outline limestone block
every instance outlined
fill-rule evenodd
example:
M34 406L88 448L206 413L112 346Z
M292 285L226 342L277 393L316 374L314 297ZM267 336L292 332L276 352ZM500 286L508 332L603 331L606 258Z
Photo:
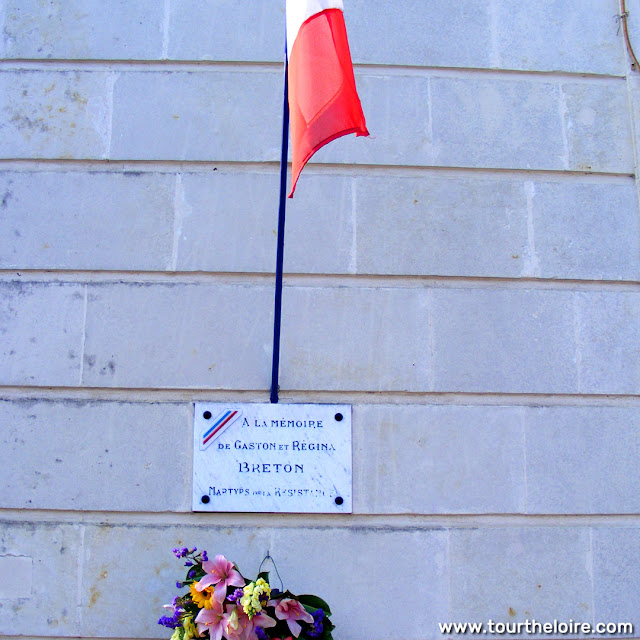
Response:
M489 4L464 0L453 6L445 0L432 0L425 2L418 0L404 0L401 9L394 4L364 0L351 0L345 7L345 16L354 63L421 66L426 67L452 67L483 68L491 66L491 21Z
M170 264L172 250L175 177L169 174L129 172L7 172L0 172L0 192L2 216L0 220L0 264L2 268L112 270L163 270Z
M4 426L0 449L1 467L5 489L2 508L54 509L96 511L188 511L191 487L190 464L193 410L191 404L109 402L5 400L0 403L0 421ZM171 464L167 464L167 450L171 450Z
M522 407L420 405L355 405L354 410L354 494L356 498L354 509L357 513L403 513L420 514L443 513L516 513L524 511L525 489Z
M533 274L541 277L586 280L637 280L640 273L640 226L637 213L638 205L635 184L631 178L625 181L589 182L579 180L548 182L530 182L525 185L530 203L536 261Z
M634 160L628 90L624 81L615 79L606 82L580 83L566 82L562 84L563 101L566 108L564 116L567 139L569 168L573 170L634 174Z
M429 95L429 78L423 74L393 74L362 72L355 72L356 82L370 137L359 137L348 135L333 141L315 154L311 162L327 163L424 166L433 164L433 135L430 124Z
M554 82L525 79L520 77L504 78L471 76L460 78L432 78L431 89L434 149L434 164L444 166L471 166L476 167L561 170L565 168L562 125L559 115L560 90Z
M258 62L284 62L284 41L285 25L284 2L263 2L259 0L243 0L242 4L229 0L219 0L214 3L204 0L171 0L170 7L168 50L169 58L177 60L204 60ZM241 33L246 37L238 37Z
M627 81L630 95L631 112L631 116L635 124L634 133L634 143L636 151L636 154L640 153L640 140L637 129L637 124L640 120L640 79L635 75L630 75ZM640 10L636 14L638 23L640 21Z
M571 393L577 391L577 373L572 292L546 290L504 289L451 289L436 289L433 294L433 316L434 390L447 391L525 393Z
M1 521L0 526L0 566L18 568L22 571L12 575L10 581L2 586L9 592L3 595L0 611L0 632L7 636L30 635L44 637L79 636L77 591L78 575L81 570L82 532L80 525L66 524Z
M125 0L111 0L107 3L96 0L54 0L44 3L37 0L5 0L5 17L3 37L5 49L5 57L29 59L113 59L135 60L159 58L162 52L163 28L163 3L155 1L145 2L129 2Z
M357 227L357 273L429 275L519 277L528 265L527 217L527 202L521 182L495 179L478 179L466 176L445 177L435 173L415 178L389 176L382 180L378 177L369 176L356 179Z
M586 514L635 513L640 512L640 498L637 491L640 475L638 468L640 419L636 407L541 407L525 409L527 477L527 513L561 514L574 513Z
M6 385L33 385L74 386L78 384L80 375L83 325L84 291L82 285L66 284L23 283L19 281L4 281L0 286L0 351L3 361L0 381Z
M639 609L640 602L638 578L640 574L640 529L634 526L614 527L602 527L593 528L593 553L594 595L596 622L604 623L613 622L631 622L634 626L633 634L615 633L616 636L627 636L635 637L640 623Z
M283 300L281 368L280 382L283 389L378 390L414 391L427 388L429 361L428 332L428 296L422 289L329 287L297 287L284 289Z
M570 621L593 623L593 606L592 585L589 565L591 556L589 528L583 527L537 527L503 527L453 530L450 535L450 586L451 602L449 616L451 621L496 622L511 623L534 619L539 622ZM532 637L523 632L510 637ZM533 637L546 637L538 632ZM566 637L581 637L579 633Z
M0 71L0 134L3 140L0 156L4 158L59 158L63 159L106 158L109 154L111 109L110 94L115 78L115 73L99 71L48 71L24 69Z
M201 284L195 285L142 283L136 284L89 286L83 384L92 386L262 389L269 388L272 329L273 289L262 286Z
M151 71L122 73L115 85L114 95L112 159L184 160L205 161L279 161L280 150L282 107L281 74L268 69L248 71L240 68L234 71Z
M275 273L279 178L276 173L227 173L217 171L209 173L191 173L182 176L178 206L180 221L177 263L179 270L258 272ZM305 174L294 199L287 201L284 265L285 272L302 273L347 273L353 270L355 263L355 239L352 179L339 176L325 176Z
M622 75L625 71L623 52L613 17L621 9L615 0L544 0L533 3L524 0L492 2L496 36L497 64L504 69L515 69L533 71L561 71L577 73L594 73L612 75Z
M580 364L580 392L585 393L598 393L637 394L640 387L640 294L636 291L602 291L598 292L580 292L576 294L576 303Z
M170 549L176 546L195 546L206 549L211 556L219 553L236 562L245 576L253 578L267 549L275 559L285 587L296 593L311 592L327 600L333 611L332 619L340 630L340 637L346 639L367 637L376 640L391 640L400 637L415 640L425 637L425 629L433 629L446 612L446 531L430 529L380 529L365 526L356 528L295 526L276 529L264 527L267 518L260 518L252 524L227 526L212 523L202 526L100 526L87 528L86 551L83 580L85 597L83 601L82 633L89 637L102 634L112 637L155 638L162 636L164 631L154 622L163 614L162 604L170 602L177 593L174 582L186 572L180 561L172 557ZM413 597L422 604L412 616L380 616L380 600L371 596L372 584L385 585L393 591L390 576L401 575L412 587ZM133 564L124 549L136 549L138 561ZM347 599L338 597L346 583L351 596ZM274 586L280 587L277 577L272 570ZM294 551L302 549L312 550L306 553ZM141 588L146 597L140 600Z

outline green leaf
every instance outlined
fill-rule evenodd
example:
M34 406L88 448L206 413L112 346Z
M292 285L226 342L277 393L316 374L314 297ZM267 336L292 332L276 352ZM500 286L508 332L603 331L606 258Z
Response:
M308 594L305 594L297 597L301 604L311 607L315 610L321 608L322 608L326 615L330 615L332 613L328 604L324 600L317 596Z

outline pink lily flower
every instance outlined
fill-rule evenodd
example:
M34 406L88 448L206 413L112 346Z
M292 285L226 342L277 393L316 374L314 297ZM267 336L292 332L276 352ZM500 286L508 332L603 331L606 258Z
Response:
M289 629L295 638L299 637L302 627L296 620L302 620L309 623L313 623L313 617L304 608L301 603L296 600L288 598L277 601L275 608L275 615L280 620L286 620Z
M229 615L226 624L224 637L228 640L245 640L248 634L249 619L244 612L241 606L227 605L227 612Z
M225 557L221 555L217 555L213 561L208 560L202 563L203 568L207 574L195 585L196 590L201 592L209 586L214 585L213 599L221 603L225 600L228 585L229 586L243 587L245 582L242 576L234 567L233 563L227 561Z
M262 628L269 628L274 626L277 624L274 619L266 615L264 611L252 617L250 621L251 626L251 631L248 636L251 640L257 639L257 635L254 630L259 627Z
M233 607L227 607L227 611L231 614L228 623L225 637L229 640L257 640L257 635L254 630L258 627L265 628L276 626L276 621L262 612L255 615L250 619L244 611L242 606L236 606L234 615Z
M222 640L224 631L226 630L229 616L228 613L224 613L222 604L213 598L211 609L201 609L195 619L198 630L201 636L208 630L210 640Z

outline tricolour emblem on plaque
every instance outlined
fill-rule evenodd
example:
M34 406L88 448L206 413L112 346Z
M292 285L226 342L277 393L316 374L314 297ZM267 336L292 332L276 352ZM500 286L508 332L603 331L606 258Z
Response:
M231 425L241 416L242 411L238 409L226 409L211 422L207 421L208 422L207 426L203 432L200 444L200 449L204 450Z

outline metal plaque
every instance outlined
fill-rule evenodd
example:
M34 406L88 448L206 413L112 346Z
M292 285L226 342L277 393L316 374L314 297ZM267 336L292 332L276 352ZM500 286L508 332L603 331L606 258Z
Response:
M195 403L194 424L193 511L228 512L352 513L351 405L293 404L227 404Z

